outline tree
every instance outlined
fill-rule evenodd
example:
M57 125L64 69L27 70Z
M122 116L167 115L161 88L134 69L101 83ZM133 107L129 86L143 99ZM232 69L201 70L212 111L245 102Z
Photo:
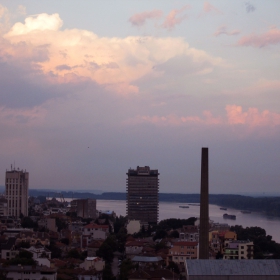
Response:
M35 222L29 217L23 217L21 222L21 226L24 228L37 228L38 226L39 225Z
M102 274L102 279L111 280L115 280L115 278L112 272L111 265L107 263L106 262L105 267Z
M80 259L81 255L80 257L80 254L77 249L71 249L68 253L67 257L69 258L73 258Z
M131 270L135 267L132 263L130 259L125 259L127 260L123 260L122 264L121 262L120 271L119 280L126 280L128 279L128 275Z
M20 265L18 264L25 265L36 265L36 261L32 258L33 256L33 254L27 251L23 250L19 252L19 255L18 255L14 258L8 261L7 262L8 265Z
M177 264L171 261L167 267L167 269L168 269L174 272L175 273L180 274L180 272L179 268Z

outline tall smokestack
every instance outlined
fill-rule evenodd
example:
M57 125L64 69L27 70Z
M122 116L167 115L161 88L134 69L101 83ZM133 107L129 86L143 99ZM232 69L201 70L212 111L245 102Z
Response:
M208 148L202 148L201 169L201 182L200 205L200 219L199 242L199 259L209 259L209 193L208 180L209 182L208 175Z

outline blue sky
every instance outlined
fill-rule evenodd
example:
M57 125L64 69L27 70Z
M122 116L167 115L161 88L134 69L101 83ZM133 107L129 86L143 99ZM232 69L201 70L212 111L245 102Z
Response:
M99 189L106 191L124 191L127 168L147 165L160 171L160 192L199 193L201 146L209 146L210 164L210 191L214 193L258 192L278 192L280 177L278 170L280 165L279 151L280 121L279 91L280 87L279 50L280 38L279 1L62 1L1 1L0 6L0 163L1 170L0 179L4 185L5 170L15 161L16 166L30 171L30 188Z

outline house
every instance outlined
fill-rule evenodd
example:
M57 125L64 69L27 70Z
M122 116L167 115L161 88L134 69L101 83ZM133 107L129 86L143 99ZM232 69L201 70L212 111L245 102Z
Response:
M177 264L184 265L187 258L188 259L197 259L198 257L198 242L180 241L178 242L173 242L169 251L167 260L167 264L168 266L171 261Z
M125 250L127 257L128 257L132 258L133 256L141 254L143 250L144 246L146 242L142 240L137 240L139 241L134 240L136 241L127 241L125 245Z
M21 242L25 242L30 243L31 246L40 243L45 246L49 246L50 244L50 236L48 233L44 232L36 232L32 231L28 230L30 231L23 231L19 233L16 240L16 244L20 244Z
M93 240L104 240L108 237L109 233L109 226L107 225L100 225L93 223L91 223L83 227L83 232L81 238L81 247L84 248L88 246Z
M180 233L179 234L179 239L182 241L187 241L194 242L194 241L198 242L199 238L199 236L198 227L193 225L187 225L183 226Z
M0 245L1 251L1 258L4 259L9 260L16 257L17 254L18 256L19 251L17 250L15 245L16 239L15 237L11 237L2 241Z
M78 274L77 276L79 280L102 280L102 273L101 271L97 271L93 269L94 270L90 270L84 271Z
M96 257L88 257L84 260L85 261L78 266L86 270L90 270L95 269L97 271L102 271L105 267L105 262L102 258Z
M103 243L103 240L93 240L87 247L87 251L88 257L92 257L96 256L96 253L99 248L100 248Z
M151 267L152 265L153 269L155 266L162 266L164 263L163 259L159 256L134 256L131 260L133 264L138 264L138 266L142 268L147 267Z
M17 265L15 266L1 266L0 269L0 273L2 273L6 275L6 279L13 280L20 280L18 279L27 280L39 280L43 279L50 280L56 280L57 278L57 273L56 269L50 268L43 266L25 266Z

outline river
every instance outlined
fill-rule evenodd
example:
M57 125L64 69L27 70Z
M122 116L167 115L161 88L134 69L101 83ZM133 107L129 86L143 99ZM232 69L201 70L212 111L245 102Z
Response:
M215 222L222 223L226 223L230 225L241 225L244 227L258 226L266 230L267 235L271 235L276 242L280 243L280 217L270 217L257 212L253 212L250 214L243 214L239 210L228 208L227 211L221 210L219 206L209 204L209 213L210 219ZM199 206L190 205L186 204L190 208L179 208L180 205L185 205L185 204L173 202L159 202L159 221L162 220L172 218L186 219L190 217L199 217ZM126 216L126 201L120 200L97 200L97 210L110 210L114 211L118 215ZM223 214L225 213L232 214L236 215L236 220L223 219Z

